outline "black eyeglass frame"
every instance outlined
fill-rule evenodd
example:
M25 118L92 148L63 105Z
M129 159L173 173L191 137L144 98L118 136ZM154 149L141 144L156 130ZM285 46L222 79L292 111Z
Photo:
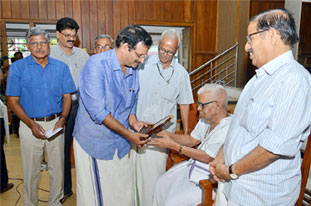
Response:
M206 105L216 102L217 102L217 100L213 100L213 101L206 102L204 103L197 101L197 103L198 107L199 107L203 109L205 106Z

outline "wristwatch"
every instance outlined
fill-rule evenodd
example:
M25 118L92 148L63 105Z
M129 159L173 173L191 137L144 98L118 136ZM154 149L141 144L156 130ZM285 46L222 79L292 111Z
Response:
M66 124L67 118L65 115L61 114L59 117L59 119L64 118Z
M232 168L233 164L232 163L229 167L229 174L232 180L235 180L239 178L239 176L238 175L233 173Z

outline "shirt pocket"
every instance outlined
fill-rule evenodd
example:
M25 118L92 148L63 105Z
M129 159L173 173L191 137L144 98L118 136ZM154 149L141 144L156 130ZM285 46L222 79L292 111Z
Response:
M272 111L274 104L273 98L271 97L268 99L263 100L263 99L256 98L252 97L253 98L250 98L248 103L246 107L241 116L240 125L246 129L251 135L252 137L256 137L257 136L266 128L267 128L269 121L270 116L271 118Z
M159 92L161 99L165 101L166 103L170 104L174 104L174 105L176 104L176 100L178 95L178 89L173 86L172 87L169 83L169 85L166 85L161 87Z

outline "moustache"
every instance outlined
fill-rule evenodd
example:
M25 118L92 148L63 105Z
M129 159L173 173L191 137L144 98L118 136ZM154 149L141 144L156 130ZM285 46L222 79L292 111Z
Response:
M38 49L33 52L38 53L44 53L45 51L46 50Z
M73 40L67 40L67 43L75 43L75 41Z

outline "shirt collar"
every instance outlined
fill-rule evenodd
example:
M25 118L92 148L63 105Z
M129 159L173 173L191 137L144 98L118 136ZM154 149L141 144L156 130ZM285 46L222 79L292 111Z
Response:
M154 58L152 62L154 65L158 64L162 66L162 63L161 63L158 55L154 55ZM168 68L170 67L175 68L175 59L173 58L171 63ZM163 67L162 68L163 70Z
M35 60L33 56L34 55L29 55L29 56L28 60L27 60L29 64L36 65L36 64L39 65ZM52 64L51 59L48 55L48 61L47 65L50 64Z
M266 73L271 76L275 72L281 67L285 64L286 64L294 59L293 55L292 50L290 50L280 55L267 63L260 68L255 71L256 72L256 76L257 78Z
M116 54L115 49L114 49L107 51L111 53L111 57L113 58L113 71L115 71L122 70L120 64L120 63L118 59ZM133 68L129 67L127 67L127 73L125 77L133 74Z

